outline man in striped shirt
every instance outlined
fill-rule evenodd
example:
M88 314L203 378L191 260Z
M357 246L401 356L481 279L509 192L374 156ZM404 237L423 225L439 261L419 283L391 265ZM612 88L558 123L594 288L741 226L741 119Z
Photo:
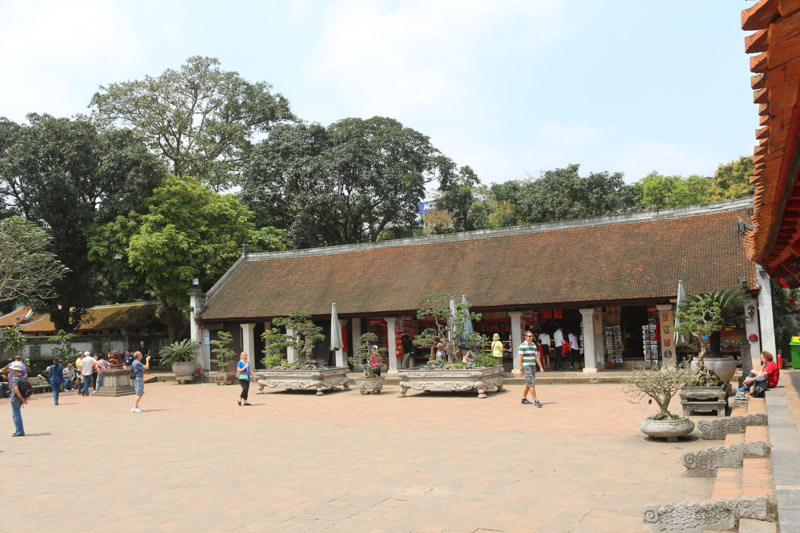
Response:
M529 390L537 408L541 408L542 406L537 397L535 389L535 374L537 367L544 372L538 350L534 342L534 334L530 331L526 331L525 336L525 340L519 345L519 361L520 373L524 376L526 381L523 393L522 404L530 405L531 403L527 398Z

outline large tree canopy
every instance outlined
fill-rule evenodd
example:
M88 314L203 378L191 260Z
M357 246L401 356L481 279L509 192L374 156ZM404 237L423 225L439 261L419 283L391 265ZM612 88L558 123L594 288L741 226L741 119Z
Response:
M435 179L448 186L454 165L434 147L426 136L390 118L374 117L367 120L352 118L341 120L326 128L318 124L284 124L274 127L267 139L259 143L243 176L241 198L255 213L257 225L272 225L288 229L290 236L298 247L305 247L376 241L387 236L398 236L417 226L416 213L417 205L424 197L426 185Z
M270 237L261 232L255 232L250 220L252 213L233 196L219 194L202 185L197 178L168 176L145 203L143 214L131 213L126 217L120 217L103 228L97 228L90 242L93 257L101 261L110 255L125 256L130 267L145 280L149 293L161 301L161 318L168 326L171 343L183 336L184 312L188 305L188 293L193 278L198 278L201 286L210 287L231 265L238 257L240 245L255 237L261 245L284 250L288 245L279 235Z
M49 249L51 239L47 233L35 224L21 217L10 217L0 221L0 302L20 300L29 301L50 298L54 296L53 282L61 278L67 270Z
M746 197L753 195L754 187L749 181L754 169L752 156L741 156L738 160L725 164L720 164L711 181L711 186L706 198L706 202L714 202Z
M712 182L707 178L695 175L684 178L680 176L665 176L656 172L652 172L635 184L637 195L637 205L646 210L652 210L704 204Z
M97 92L91 101L96 117L103 121L130 126L144 135L151 149L170 163L172 173L177 176L190 175L200 178L215 190L225 189L236 182L254 135L267 132L274 123L294 119L287 100L281 94L272 94L270 84L263 82L250 83L241 78L238 73L220 70L218 59L197 56L189 58L179 71L168 69L157 77L145 76L145 79L111 84Z
M86 232L92 224L104 223L139 206L143 198L151 192L163 175L163 168L155 156L149 153L141 139L130 130L109 129L100 133L89 120L57 118L47 115L30 114L27 125L0 119L0 198L9 209L44 228L53 237L53 249L59 261L71 271L52 286L59 297L42 301L38 307L50 313L57 329L71 330L77 326L85 310L103 299L103 286L88 260Z

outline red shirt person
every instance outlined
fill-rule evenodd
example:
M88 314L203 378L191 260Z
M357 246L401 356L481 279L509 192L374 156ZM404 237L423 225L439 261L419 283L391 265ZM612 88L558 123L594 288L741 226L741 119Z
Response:
M766 381L769 388L774 388L778 384L780 372L770 352L765 351L761 353L762 371L751 371L748 376L743 382L743 386L738 389L738 394L733 398L740 399L745 399L745 393L749 391L750 387L754 385L756 381Z

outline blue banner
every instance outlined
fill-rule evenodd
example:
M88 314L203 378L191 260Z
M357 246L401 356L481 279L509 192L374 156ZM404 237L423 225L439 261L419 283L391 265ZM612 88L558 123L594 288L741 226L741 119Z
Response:
M436 204L437 200L431 200L419 203L418 204L418 214L422 214L434 211L436 211Z

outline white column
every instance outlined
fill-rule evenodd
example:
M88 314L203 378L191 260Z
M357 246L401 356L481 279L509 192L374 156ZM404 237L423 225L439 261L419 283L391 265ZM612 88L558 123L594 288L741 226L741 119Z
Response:
M348 353L344 351L344 348L340 348L340 349L336 351L335 359L337 367L345 367L349 365L347 359ZM346 319L339 319L340 327L346 327L348 320ZM345 336L343 334L343 342ZM333 335L333 332L330 333Z
M602 307L594 307L595 312L593 316L594 326L595 359L597 368L603 371L606 367L606 352L604 334L603 314Z
M242 350L248 355L248 359L251 363L251 367L254 367L253 361L255 360L255 344L254 331L255 323L245 323L240 325L242 332Z
M758 313L760 318L761 342L761 350L751 353L754 368L760 368L760 351L767 351L774 355L776 354L776 344L772 306L772 301L770 277L765 271L759 269L756 277L760 288L758 296Z
M361 326L361 318L353 318L352 321L352 327L351 325L352 332L353 346L357 345L360 337L362 335ZM352 351L355 353L355 350Z
M202 334L202 329L199 324L196 317L201 305L202 291L198 288L189 291L190 301L190 336L191 340L201 346L203 342ZM197 363L201 365L206 365L202 360L202 349L198 351L198 359Z
M199 365L203 367L209 373L211 366L210 337L211 333L209 329L203 328L201 331L201 339L200 360Z
M659 347L660 351L659 358L663 367L675 367L677 361L675 348L673 344L674 336L672 329L674 326L674 313L672 304L661 304L656 306L659 314L661 331L659 333L661 339ZM666 357L667 350L672 356Z
M291 363L297 361L297 355L296 350L292 347L287 347L287 362ZM293 328L286 328L286 334L291 338L294 334Z
M584 356L584 373L595 373L598 371L596 361L594 321L594 308L584 308L579 310L582 316L582 325Z
M745 303L745 332L750 348L750 358L746 361L742 358L742 373L745 377L753 368L760 369L761 338L759 332L759 322L760 318L758 308L758 303L755 299ZM752 319L746 310L752 306L754 313ZM757 341L749 341L750 334L756 334Z
M514 370L519 370L519 362L518 357L519 347L521 343L522 336L521 323L521 319L522 311L510 311L508 314L511 320L511 344L513 367Z
M389 367L388 374L397 374L398 370L396 342L396 317L383 317L387 324L387 337L388 349Z

